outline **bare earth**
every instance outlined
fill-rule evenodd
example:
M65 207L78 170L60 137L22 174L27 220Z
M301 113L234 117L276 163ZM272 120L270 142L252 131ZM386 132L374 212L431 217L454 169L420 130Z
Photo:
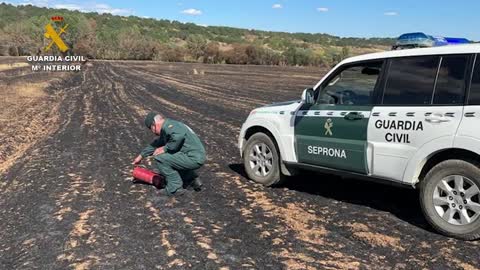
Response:
M0 58L0 269L271 269L477 269L480 265L480 242L466 242L450 239L434 233L421 215L416 191L324 175L306 174L293 178L282 188L265 188L246 179L236 147L236 141L241 124L252 109L260 105L299 98L303 88L314 85L326 71L312 68L295 68L108 61L88 63L82 73L32 73L21 58ZM180 198L162 199L154 187L130 183L131 160L153 137L143 125L143 116L150 110L163 112L166 116L185 122L197 132L206 144L209 162L200 170L206 188L201 192L188 194Z

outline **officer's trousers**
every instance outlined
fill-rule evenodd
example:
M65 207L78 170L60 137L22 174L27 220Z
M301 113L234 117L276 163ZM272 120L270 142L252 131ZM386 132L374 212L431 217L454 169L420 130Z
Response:
M166 181L166 192L170 194L174 193L184 185L182 179L186 181L190 181L198 176L194 171L202 166L204 161L196 158L189 157L184 152L178 152L173 154L165 153L160 155L154 156L155 162L160 174L164 176Z

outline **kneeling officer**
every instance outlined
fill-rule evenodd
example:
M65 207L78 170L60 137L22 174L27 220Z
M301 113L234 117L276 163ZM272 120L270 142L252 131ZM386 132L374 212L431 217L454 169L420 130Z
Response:
M159 173L165 177L166 181L166 186L165 191L167 195L181 194L184 192L183 187L192 186L196 191L200 190L202 185L195 170L200 168L206 161L205 149L199 138L189 127L182 123L174 120L163 117L161 114L150 112L145 119L145 125L155 134L159 136L158 138L145 148L143 150L140 155L135 158L133 164L139 164L143 158L154 155L155 165L158 169Z

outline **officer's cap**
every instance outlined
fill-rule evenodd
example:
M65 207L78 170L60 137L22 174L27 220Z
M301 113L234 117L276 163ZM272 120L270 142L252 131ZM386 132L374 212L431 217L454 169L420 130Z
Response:
M157 114L158 113L150 112L149 112L146 117L145 119L145 123L146 127L150 129L151 127L154 123L155 122L154 119Z

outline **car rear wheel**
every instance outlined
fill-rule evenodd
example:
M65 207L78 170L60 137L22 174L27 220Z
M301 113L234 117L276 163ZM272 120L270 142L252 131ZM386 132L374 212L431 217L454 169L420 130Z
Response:
M430 170L421 184L420 191L420 200L422 209L428 222L438 231L446 235L465 240L474 240L480 238L480 169L473 164L462 160L447 160L438 164Z
M271 186L279 183L281 179L280 166L280 156L273 140L267 135L263 133L257 133L252 135L247 142L243 155L244 167L249 178L257 182L266 186Z

